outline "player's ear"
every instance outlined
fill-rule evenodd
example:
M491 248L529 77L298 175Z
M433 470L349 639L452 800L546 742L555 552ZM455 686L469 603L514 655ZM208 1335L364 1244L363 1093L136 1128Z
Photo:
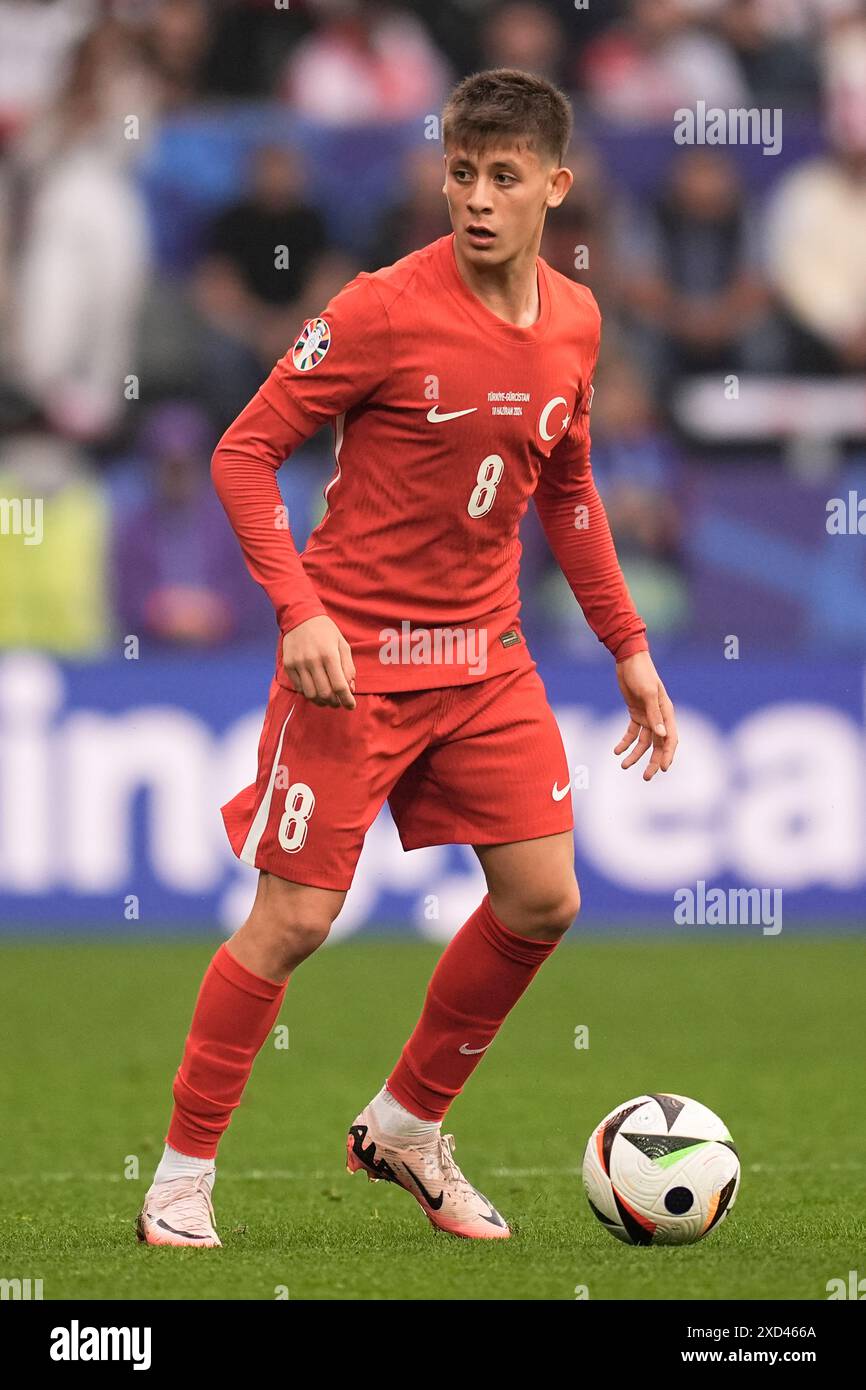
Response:
M563 166L556 169L551 179L547 202L549 207L557 207L561 205L572 186L574 180L571 170Z

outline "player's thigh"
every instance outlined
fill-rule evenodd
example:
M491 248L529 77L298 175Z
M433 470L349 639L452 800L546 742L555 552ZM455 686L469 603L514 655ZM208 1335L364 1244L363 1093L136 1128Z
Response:
M492 911L502 923L518 934L553 939L567 931L580 911L580 898L574 864L574 842L571 830L554 834L510 843L474 846L486 878Z

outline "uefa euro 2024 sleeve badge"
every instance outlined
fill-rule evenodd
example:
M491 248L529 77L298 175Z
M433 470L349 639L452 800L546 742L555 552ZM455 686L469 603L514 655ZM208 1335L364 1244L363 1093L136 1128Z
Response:
M310 371L322 361L327 353L331 342L331 331L329 325L321 317L306 321L292 351L292 362L299 371Z

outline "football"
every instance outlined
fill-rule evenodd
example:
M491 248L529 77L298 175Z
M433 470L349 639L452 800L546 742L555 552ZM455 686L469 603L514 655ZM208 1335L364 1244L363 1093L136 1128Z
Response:
M722 1120L704 1105L687 1097L668 1092L642 1095L617 1106L595 1127L587 1143L583 1165L583 1180L590 1207L603 1226L617 1239L632 1245L688 1244L699 1240L715 1229L734 1207L740 1182L740 1162L731 1135Z

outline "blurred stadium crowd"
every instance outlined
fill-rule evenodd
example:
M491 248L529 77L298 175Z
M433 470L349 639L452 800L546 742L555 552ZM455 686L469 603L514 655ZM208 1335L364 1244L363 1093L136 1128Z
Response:
M560 271L590 283L606 321L593 416L593 460L628 580L653 634L694 641L705 621L697 596L702 559L689 512L696 492L751 467L775 469L777 499L861 461L866 413L866 5L858 0L560 0L289 0L5 0L0 18L0 495L44 498L43 544L3 548L0 569L0 646L34 646L75 655L104 652L130 631L162 646L207 648L273 633L271 609L249 579L208 477L212 447L310 317L356 272L389 263L450 230L434 118L454 81L479 67L513 66L544 74L564 86L575 104L574 191L549 221L541 253ZM569 593L529 512L525 525L523 594L526 631L589 652ZM702 101L709 107L781 109L785 140L778 156L754 147L676 146L672 113ZM298 548L322 514L322 488L332 472L331 433L323 430L280 473ZM764 384L743 427L721 387L731 376ZM811 400L824 403L821 428L804 418ZM708 382L714 429L701 432Z

